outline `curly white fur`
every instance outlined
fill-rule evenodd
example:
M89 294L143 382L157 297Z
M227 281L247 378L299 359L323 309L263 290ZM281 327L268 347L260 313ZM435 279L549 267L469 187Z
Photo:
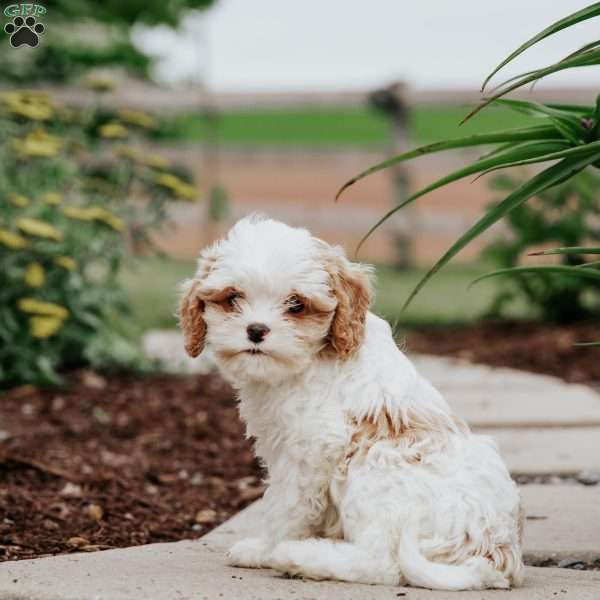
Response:
M520 499L518 492L491 438L472 434L464 422L452 414L445 400L417 371L395 344L389 324L368 311L371 268L349 262L340 250L312 237L308 232L268 219L249 217L237 223L225 239L202 251L196 276L184 284L180 314L189 352L196 356L206 344L213 352L224 375L239 389L241 415L247 425L247 435L256 439L256 452L268 469L269 485L263 500L267 516L258 537L235 543L228 556L230 564L245 567L266 567L313 579L330 579L373 584L404 584L446 590L505 588L522 582ZM262 342L250 342L246 328L256 322L269 328ZM303 309L297 314L289 310L301 301Z

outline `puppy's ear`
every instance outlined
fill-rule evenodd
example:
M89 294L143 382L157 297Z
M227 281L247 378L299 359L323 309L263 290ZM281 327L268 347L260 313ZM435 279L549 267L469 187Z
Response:
M339 248L329 248L326 260L326 267L330 274L332 291L337 301L337 305L329 334L329 343L333 350L343 359L350 357L358 350L364 339L366 317L373 297L372 274L372 267L348 261Z
M191 357L197 357L202 351L204 347L204 341L206 333L206 325L203 316L205 304L199 295L200 282L196 279L185 281L182 287L182 293L178 312L180 325L184 334L184 343L186 351Z

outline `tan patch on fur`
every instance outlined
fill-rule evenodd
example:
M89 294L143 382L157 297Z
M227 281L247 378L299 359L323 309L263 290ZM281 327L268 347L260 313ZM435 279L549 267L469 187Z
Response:
M198 295L199 282L194 279L189 286L189 288L181 298L178 314L179 314L180 325L184 334L186 352L192 357L196 357L201 353L204 346L204 341L206 333L206 326L203 315L205 305L203 300Z
M233 305L229 303L229 298L235 294L239 294L240 299L244 297L232 286L229 286L221 290L216 290L203 294L203 300L208 303L209 302L216 305L225 312L230 313L235 312L239 312L239 307L234 301Z
M506 543L498 543L494 541L493 535L487 530L483 532L480 544L472 549L470 553L471 556L480 556L491 562L495 569L507 577L512 586L517 586L522 583L523 575L523 566L520 545L510 545ZM473 539L468 532L465 535L465 546L473 543ZM456 551L460 552L460 548L456 548Z
M310 298L298 293L291 294L296 297L304 306L304 310L298 313L287 313L285 318L296 320L302 319L304 320L309 319L322 320L328 318L335 309L333 309L328 305L321 303L316 298Z
M511 585L518 586L522 583L523 575L523 565L520 550L507 544L498 544L492 551L484 556L492 562L495 568L500 572L507 577Z
M297 293L292 294L297 297L304 305L304 310L299 313L286 313L284 318L288 321L302 326L297 327L297 335L300 340L311 340L315 335L315 331L320 332L326 327L326 323L331 317L333 310L329 307L323 305L316 300L309 298Z
M506 577L512 586L519 586L523 579L523 564L519 545L510 545L506 543L496 543L490 531L486 530L479 535L475 537L469 532L465 532L461 540L450 540L441 549L437 543L435 551L426 552L426 557L432 561L458 565L462 564L467 557L481 557L490 562L494 569Z
M215 248L211 247L204 251L201 255L195 277L184 284L178 310L180 326L184 334L184 343L186 351L191 357L196 357L203 351L206 332L206 324L203 317L205 303L200 294L200 288L203 281L209 274L216 264L218 257Z
M373 293L370 275L370 268L347 260L340 251L324 244L324 255L325 267L330 276L332 293L337 303L328 338L328 345L326 349L332 350L342 359L349 358L357 352L364 338L366 316L372 300Z
M402 411L394 415L384 408L375 415L368 415L360 420L353 418L351 424L353 431L348 449L345 455L345 459L347 463L357 456L363 461L375 443L387 441L402 447L404 461L409 464L416 464L422 461L429 445L442 444L449 429L442 424L436 424L423 420L418 414L411 411Z

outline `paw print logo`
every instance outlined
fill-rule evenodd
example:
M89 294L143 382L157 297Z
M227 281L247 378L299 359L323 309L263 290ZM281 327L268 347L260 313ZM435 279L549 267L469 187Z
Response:
M39 44L39 36L43 34L45 30L45 26L41 23L36 22L35 17L29 16L25 19L20 16L16 16L12 22L6 24L4 28L5 32L10 35L10 43L12 47L17 48L24 45L35 47Z

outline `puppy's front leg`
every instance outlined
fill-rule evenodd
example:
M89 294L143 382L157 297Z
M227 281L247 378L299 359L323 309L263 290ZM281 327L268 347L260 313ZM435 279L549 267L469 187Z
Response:
M236 543L231 547L226 556L226 563L232 566L250 568L264 568L268 566L267 562L267 558L270 545L268 538L264 537L257 537L255 538L246 538Z
M311 525L318 521L320 510L314 508L321 504L315 501L317 492L313 489L308 489L299 485L300 478L297 473L289 471L273 479L268 488L262 501L264 516L264 522L260 524L260 536L244 539L233 545L227 556L227 563L233 566L252 568L270 567L269 560L271 553L277 544L284 540L294 540L306 538L311 534Z

